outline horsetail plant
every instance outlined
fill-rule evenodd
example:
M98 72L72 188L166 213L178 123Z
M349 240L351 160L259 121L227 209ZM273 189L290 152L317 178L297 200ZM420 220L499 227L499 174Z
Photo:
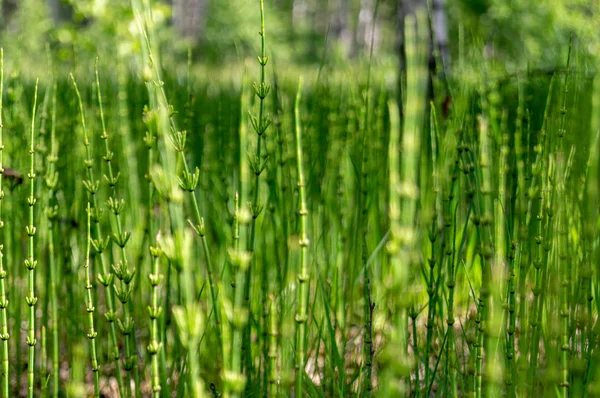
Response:
M300 229L299 233L300 259L299 269L297 278L298 282L297 297L297 310L295 318L296 324L296 349L295 372L295 383L296 387L295 394L298 396L303 396L303 384L305 360L306 325L308 318L308 299L310 284L310 276L308 266L308 249L309 241L307 233L307 219L308 211L306 202L305 183L303 165L302 138L302 127L300 117L300 104L302 92L302 79L300 79L294 107L295 125L295 134L296 160L299 196L299 208L298 213Z
M8 322L7 309L8 303L6 289L7 272L4 268L4 244L0 243L0 309L1 331L0 338L2 342L2 398L9 398L10 383L9 362L9 348L8 341L10 336L8 332ZM2 117L3 111L4 79L4 55L3 48L0 48L0 230L4 229L4 222L2 218L2 205L5 196L2 183L4 179L4 162L3 123Z
M162 312L162 307L158 305L159 297L159 286L162 279L162 275L159 270L161 252L159 246L151 246L150 250L152 258L152 271L149 275L149 280L152 287L152 291L151 306L147 307L151 323L150 332L150 342L147 349L151 357L152 375L152 391L155 398L160 397L161 389L160 381L159 360L158 355L162 347L161 336L159 335L158 322Z
M254 88L234 73L209 82L196 80L198 71L188 51L188 65L159 64L148 0L133 0L143 52L143 74L131 73L127 59L101 55L119 66L102 74L98 64L80 79L89 87L79 93L73 77L66 80L58 57L36 104L30 70L21 67L21 56L0 66L0 109L0 259L0 396L76 396L273 396L460 396L599 396L600 330L595 324L599 309L598 264L598 141L600 84L577 64L577 52L572 52L568 67L538 76L533 69L506 76L501 64L476 57L453 70L452 80L427 71L427 19L422 15L406 20L406 72L399 87L373 62L372 71L322 73L315 83L298 85L292 70L266 76L268 49L260 48ZM94 62L87 55L76 62L83 72ZM30 307L15 304L37 296L41 301ZM30 326L41 344L29 347ZM20 266L23 260L39 264L33 271ZM125 292L131 291L124 306L114 301ZM134 318L129 336L121 331ZM24 204L36 199L44 208Z
M95 308L93 303L92 286L90 275L90 257L91 235L91 207L88 201L86 210L87 218L86 252L84 265L85 275L85 286L86 296L85 300L86 307L86 311L88 315L88 331L87 336L89 340L90 350L90 357L94 381L94 397L100 397L99 380L99 367L96 352L96 345L95 338L97 337L97 333L94 327L94 314Z
M268 96L271 89L270 85L266 83L266 66L269 59L266 55L265 38L265 24L264 1L260 0L260 19L261 53L257 60L260 66L260 82L253 84L254 92L259 102L258 116L248 110L251 125L257 136L255 151L249 155L250 168L254 174L254 183L252 200L250 209L252 216L249 239L247 249L250 253L254 253L256 241L257 227L257 220L263 209L260 196L260 177L267 166L267 157L263 161L262 149L264 136L271 123L270 117L266 114L265 105L265 100ZM268 316L268 302L269 282L268 267L262 263L261 272L261 286L263 297L262 327L266 327ZM244 341L245 366L247 371L252 374L252 367L250 341L251 330L250 323L247 323ZM246 278L248 282L245 286L245 301L249 302L251 295L251 275L250 268L248 268ZM263 342L262 359L266 365L268 360L269 340ZM253 255L250 267L256 264L256 257Z
M159 271L161 252L160 248L155 239L155 231L153 219L153 195L154 191L152 181L150 177L153 165L154 148L156 141L153 119L151 112L146 109L144 120L148 129L144 138L144 140L148 153L148 198L147 209L148 223L149 249L151 257L152 267L151 273L148 276L152 288L151 299L151 304L148 308L148 313L150 320L150 341L147 347L147 350L151 358L152 376L152 393L155 398L160 397L163 386L161 386L161 372L159 368L159 353L161 356L161 361L164 360L164 330L159 330L158 322L163 315L162 307L158 305L159 297L159 286L163 278Z
M30 157L30 167L28 175L30 189L27 201L29 208L29 214L28 223L26 230L28 237L28 251L27 258L24 260L25 266L28 271L28 296L26 296L26 302L29 307L29 312L28 333L26 338L26 342L29 347L28 366L28 397L33 398L34 394L35 372L35 347L37 342L36 337L35 318L36 320L35 307L38 298L35 295L35 271L37 264L35 257L34 237L36 233L36 228L34 224L34 207L37 200L35 196L36 175L35 172L35 122L37 102L39 78L36 82L33 105L30 138L30 147L29 151Z
M390 271L394 294L400 294L405 287L409 275L407 267L403 266L400 248L402 229L400 220L401 208L401 197L399 193L400 179L399 145L400 139L400 126L398 104L390 100L389 106L390 122L390 134L388 155L390 195L389 205L390 238L386 246L390 257ZM402 299L401 307L395 309L387 349L389 350L388 359L393 362L393 366L388 366L382 377L386 384L388 394L402 394L406 387L406 378L409 368L405 365L408 361L408 353L404 350L408 343L404 326L407 322L406 303Z
M112 240L120 247L121 259L117 264L112 266L114 275L121 281L121 286L114 286L115 295L121 301L123 308L123 320L116 319L125 340L125 359L124 370L133 371L135 383L135 395L138 396L140 385L139 371L137 363L137 355L131 346L135 347L134 320L130 313L129 304L133 288L132 282L136 273L136 269L130 269L125 247L131 235L129 231L124 231L121 213L125 205L125 201L117 197L116 187L121 173L114 173L112 163L115 154L110 149L108 140L109 136L106 129L98 69L98 57L95 61L95 73L97 94L102 132L100 137L104 142L105 154L103 158L107 165L108 175L104 174L104 178L111 190L111 195L106 203L107 207L115 217L116 229L112 235Z
M230 364L230 368L225 370L223 378L225 386L224 397L238 398L242 395L248 378L243 372L242 359L242 347L245 329L249 316L249 310L245 305L245 284L249 282L246 277L251 260L252 253L247 251L248 231L252 216L250 210L245 204L248 197L248 189L250 178L250 170L244 156L247 145L247 132L245 124L241 120L239 128L239 190L236 194L235 220L237 229L236 240L234 236L233 248L228 251L234 273L235 283L230 321L232 328L232 344ZM242 111L245 104L242 90Z
M389 106L390 122L389 161L389 179L390 199L389 206L390 238L387 247L390 257L392 287L390 293L394 295L397 304L392 321L393 328L387 344L387 356L391 362L388 370L382 375L384 382L388 383L386 394L402 394L409 381L406 377L409 367L407 347L407 310L410 306L415 292L406 292L411 273L408 271L414 267L414 249L418 239L415 224L419 194L418 173L421 125L423 121L425 105L423 101L426 84L426 47L427 43L426 16L419 12L415 17L406 17L405 24L407 68L406 77L405 119L402 134L402 148L404 155L401 162L398 156L400 137L399 109L393 101Z
M56 96L57 86L54 82L52 92L52 100L50 142L49 154L46 160L46 169L44 180L47 190L47 200L45 214L48 221L48 245L50 304L51 328L52 350L52 377L53 385L52 394L54 398L58 397L59 387L59 348L57 295L56 291L57 283L57 270L54 237L54 230L58 215L58 206L54 204L56 200L55 195L59 178L56 168L56 163L58 160L58 151L56 139Z
M278 396L278 383L277 360L278 345L277 342L279 334L277 315L277 309L275 301L275 297L271 296L270 298L269 321L269 328L268 333L270 341L269 342L269 351L268 355L269 359L269 373L268 377L269 385L268 393L272 396Z
M184 236L178 235L174 236L177 261L179 261L182 269L181 278L183 301L183 306L177 306L173 308L173 313L174 319L178 327L179 337L183 345L187 352L187 360L186 364L188 376L187 383L187 396L202 398L205 396L203 383L200 377L197 364L198 360L199 345L204 325L204 319L202 311L195 299L193 271L189 253L192 239L191 231L186 230Z
M101 267L101 272L97 276L98 281L105 287L106 310L105 317L110 325L110 332L111 342L113 346L113 358L115 362L116 375L120 393L122 397L128 396L129 388L124 385L121 367L119 345L117 337L115 321L116 321L116 315L113 302L113 275L108 268L103 253L108 248L110 236L103 238L100 222L101 211L98 202L97 195L100 181L94 179L93 161L86 126L82 100L73 74L69 74L78 101L81 127L83 134L83 142L85 149L85 158L84 163L88 177L82 182L91 200L92 207L91 212L92 220L95 226L95 237L92 241L92 246L100 259Z
M148 15L142 17L138 15L138 22L145 47L147 61L150 70L148 78L152 84L149 89L150 96L155 96L157 104L161 107L161 111L166 112L170 132L168 136L173 148L178 155L182 166L182 175L176 178L181 190L190 193L194 220L188 220L189 225L200 238L205 259L209 281L209 288L212 301L212 307L219 350L222 349L221 313L218 303L219 293L218 289L219 283L215 280L217 274L213 267L208 241L206 237L205 221L200 212L196 191L201 171L197 168L192 172L185 155L187 132L178 130L174 117L175 111L173 106L169 103L160 72L160 67L154 54L148 30ZM170 157L162 161L169 164ZM156 91L150 90L151 86L155 87ZM137 12L136 5L133 10Z

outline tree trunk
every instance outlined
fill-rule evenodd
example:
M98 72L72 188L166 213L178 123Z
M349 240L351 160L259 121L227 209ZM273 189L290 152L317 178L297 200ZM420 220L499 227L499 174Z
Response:
M357 55L361 51L366 55L370 54L371 44L373 44L375 50L378 46L379 30L373 19L375 9L375 1L371 0L361 0L356 33L355 38L355 47L353 50L353 55Z
M190 39L195 42L201 39L204 32L204 26L206 11L206 0L173 0L173 23L179 33L182 37Z
M438 52L438 56L443 64L442 72L446 71L450 63L448 43L449 43L445 5L445 0L432 0L432 7L431 11L432 15L431 20L432 37L430 59L430 68L435 69L434 49ZM406 61L404 50L404 18L409 15L413 15L419 9L424 9L427 13L427 0L399 0L398 7L398 30L397 34L398 38L398 51L400 58L401 69L404 70Z
M445 0L432 0L432 26L435 46L439 52L439 56L442 62L443 72L445 73L450 64L449 47L449 40L447 24L447 17L445 7Z
M348 56L350 52L352 44L352 34L348 24L349 20L349 9L348 0L333 0L331 3L332 22L331 29L331 35L339 44L342 50L344 56Z
M292 21L294 27L300 25L306 21L308 14L308 6L306 0L293 0L292 13Z
M72 17L72 8L62 0L48 0L48 6L54 23L57 25L62 23L71 21Z

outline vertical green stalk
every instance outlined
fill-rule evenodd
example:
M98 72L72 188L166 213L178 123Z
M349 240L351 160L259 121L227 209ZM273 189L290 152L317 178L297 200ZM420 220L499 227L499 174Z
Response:
M162 387L161 374L158 355L161 354L161 361L166 361L163 342L165 331L159 331L158 321L164 314L161 306L158 305L159 297L159 287L163 277L159 270L160 262L160 251L159 247L155 245L155 234L153 218L153 187L152 180L148 177L148 197L147 210L150 250L152 265L152 270L148 277L152 287L151 304L148 308L148 312L151 324L150 329L150 342L147 349L151 357L152 389L153 397L157 398L161 396ZM156 141L156 138L152 129L152 123L148 123L148 131L144 139L148 152L148 175L149 177L153 166L153 148Z
M28 370L28 397L33 398L34 394L35 372L35 346L37 342L35 335L35 305L37 301L37 297L35 297L35 270L37 263L35 256L34 238L36 231L34 224L34 207L36 202L35 193L35 180L36 176L35 171L35 122L37 102L39 78L37 79L35 88L32 115L30 138L30 147L29 151L30 157L30 169L28 175L30 189L27 201L29 208L29 214L28 223L26 230L28 237L28 255L24 262L28 271L28 296L26 296L26 302L29 307L29 316L28 333L26 342L29 347Z
M375 350L375 346L373 338L373 312L376 304L372 302L371 287L371 281L368 275L368 270L366 266L364 271L365 285L364 290L365 298L364 296L365 304L365 333L364 350L366 371L365 376L365 397L372 397L373 383L373 362Z
M93 304L92 287L90 273L90 257L91 235L91 207L89 201L87 204L87 224L86 254L84 267L85 271L86 308L86 311L88 315L88 324L89 330L87 334L90 346L90 353L92 369L94 377L94 397L100 397L99 380L99 367L96 352L95 338L98 337L94 327L94 313L95 309Z
M277 340L279 336L279 332L276 306L274 297L270 298L271 303L269 313L269 328L268 332L270 341L269 342L269 351L268 355L270 363L268 367L269 373L269 387L268 392L269 396L278 396L278 388L277 357L278 347Z
M251 222L252 215L246 204L250 175L250 171L245 158L245 152L247 148L247 133L245 123L240 120L239 135L239 193L236 193L236 202L235 217L239 235L237 240L233 242L234 246L229 252L230 260L235 272L235 283L232 315L230 320L233 331L230 368L226 370L224 375L225 389L225 397L239 398L242 394L247 381L247 376L243 374L242 359L242 347L243 335L248 319L248 309L245 305L244 295L247 271L250 265L252 253L246 250L248 238L248 226ZM244 108L243 93L242 89L242 112Z
M83 135L83 142L86 154L85 162L85 166L87 173L87 178L83 182L84 186L92 200L92 220L95 225L95 239L92 240L92 244L100 259L102 272L97 275L98 281L105 286L105 296L107 312L105 313L105 317L110 325L110 332L111 342L113 346L113 358L115 362L116 376L120 394L124 398L129 396L130 390L128 386L124 384L120 359L120 353L115 324L116 318L113 301L113 275L108 269L105 258L103 254L109 243L109 237L103 238L100 222L100 209L98 204L98 200L96 195L99 187L99 181L94 179L93 161L91 151L90 144L87 133L82 101L74 76L70 74L70 78L72 82L78 101L81 124Z
M157 247L151 246L150 250L152 257L152 271L149 277L150 283L152 287L152 291L151 306L148 307L148 311L151 323L151 328L150 342L147 348L149 353L151 356L152 385L153 397L158 398L161 391L159 365L158 360L158 354L162 347L162 343L158 332L158 319L161 315L163 309L158 304L158 290L162 277L159 270L160 260L160 252Z
M516 397L517 370L515 362L516 358L515 336L516 328L516 306L515 265L517 254L516 250L517 246L515 241L512 241L510 251L508 257L509 262L508 273L508 284L507 307L508 314L506 327L507 333L506 359L507 363L507 373L508 371L506 382L508 390L506 394L510 397Z
M0 243L0 309L1 329L0 338L2 341L2 398L8 398L10 386L9 369L9 351L8 340L9 340L7 311L8 301L6 297L6 283L7 273L4 267L3 258L4 260L4 245ZM3 48L0 48L0 229L4 229L4 222L2 219L2 206L4 197L4 193L2 183L4 179L4 172L3 155L4 151L3 136L3 122L2 118L3 110L4 66Z
M301 249L300 264L299 270L297 278L299 284L297 300L296 329L296 348L295 377L296 387L295 394L299 397L303 397L303 380L304 376L306 331L308 299L310 284L310 276L308 266L308 247L309 241L307 235L307 228L306 221L308 213L306 202L305 183L303 167L302 136L302 129L300 115L300 105L302 90L302 79L300 79L299 85L294 107L295 125L295 136L298 186L299 192L299 208L298 212L300 229L299 232L299 244Z
M215 274L212 263L208 243L205 234L205 226L204 219L201 215L195 190L199 179L199 169L191 173L185 154L185 144L187 132L183 131L178 131L173 116L175 112L173 108L169 103L161 76L160 65L152 51L152 46L147 29L149 16L148 13L138 20L145 45L146 57L153 74L153 85L157 91L148 90L151 100L155 100L162 109L156 109L162 112L166 112L171 133L170 139L173 147L178 154L183 168L182 176L178 178L178 183L181 189L190 193L193 208L194 222L187 221L201 239L203 251L205 257L211 297L219 350L222 348L221 316L218 304L218 285L215 281ZM167 165L167 169L173 168L173 159L169 156L164 156L163 162ZM134 12L138 11L138 5L132 1ZM166 151L161 151L161 155L167 155ZM178 223L177 219L171 222Z
M43 324L41 327L41 359L40 357L41 367L40 372L42 377L41 394L42 397L47 397L48 395L47 386L48 388L47 382L48 378L46 377L47 373L47 349L46 332L46 328Z
M105 173L104 178L111 190L111 195L107 202L108 209L113 213L116 223L116 230L112 235L112 240L120 247L121 259L113 268L113 272L121 282L121 286L114 286L115 294L122 304L123 308L123 321L117 320L120 330L124 334L126 355L124 367L126 371L133 371L135 383L135 396L139 396L140 382L139 369L135 347L135 323L130 311L129 305L133 289L132 282L137 269L130 270L125 248L131 234L123 231L123 224L120 216L125 204L124 200L117 198L116 186L121 173L114 174L113 170L112 161L114 154L109 148L108 137L105 122L98 69L98 57L95 61L95 77L102 132L100 137L104 142L105 154L103 158L107 165L108 177Z
M419 165L427 83L427 72L426 63L429 39L427 16L422 12L417 12L416 17L408 16L405 21L405 45L407 62L406 75L406 93L402 134L400 134L401 125L397 103L390 103L389 109L390 119L390 130L388 159L389 175L389 207L390 239L387 245L390 261L391 278L390 295L395 306L392 314L391 329L386 346L386 356L390 362L389 369L382 373L381 384L390 384L383 390L389 396L405 395L408 377L412 364L407 351L408 343L408 333L407 310L413 304L414 292L409 280L416 274L416 248L419 242L418 229L416 223L420 199L419 180ZM400 140L402 145L402 159L398 156Z
M151 340L147 348L151 356L152 376L152 390L155 397L162 393L168 395L167 383L165 341L166 337L166 314L158 304L159 287L162 281L163 277L159 270L160 262L160 252L159 248L156 244L156 233L154 211L154 185L150 177L154 166L154 150L156 142L156 132L154 131L156 127L155 118L151 110L145 108L144 115L144 121L148 130L144 138L144 142L148 153L147 177L147 202L146 207L148 222L148 230L149 248L152 265L152 270L149 278L152 289L151 305L148 309L151 325L150 330L151 334L150 338ZM153 334L155 325L153 325L160 320L160 328L157 335ZM157 370L154 361L160 359L160 366ZM167 277L166 290L167 295L169 290L169 277ZM168 303L169 301L167 297L165 307L169 308ZM154 296L156 293L156 302ZM160 358L156 357L160 354ZM157 384L157 376L159 380Z
M196 302L194 289L195 281L190 253L192 237L188 231L181 230L175 232L175 245L177 252L177 260L182 270L180 282L182 290L183 306L178 306L173 308L173 316L178 328L180 341L187 351L186 369L188 374L186 396L204 398L204 387L199 375L198 363L199 345L204 326L204 315L199 304ZM183 237L180 233L184 233Z
M420 368L419 354L417 325L416 320L418 316L418 312L413 306L408 312L409 319L412 325L413 343L413 349L414 355L417 359L414 364L415 381L414 388L414 397L421 397L421 391ZM426 351L425 355L427 356L426 365L426 372L428 369L429 355L429 351ZM429 372L427 372L426 380ZM424 384L427 386L427 382Z
M559 205L559 211L557 225L558 233L556 237L557 245L561 291L561 306L560 313L562 334L560 343L561 357L561 378L560 387L564 398L568 398L570 389L569 376L570 349L568 332L569 330L569 318L570 298L569 291L571 275L568 269L572 260L566 261L567 254L565 248L561 244L567 245L561 238L561 228L565 222L566 210L565 203L561 201ZM555 161L558 163L553 177L556 190L557 197L563 197L567 178L570 169L568 164L563 178L563 174L564 161L561 161L564 156L563 147L563 139L566 133L567 96L569 85L569 81L572 45L572 38L571 36L569 47L565 74L564 78L562 104L560 111L560 126L557 134L558 138L555 150Z
M249 115L252 126L257 135L257 141L254 153L250 158L250 166L254 174L254 188L251 206L252 221L250 227L250 236L247 248L249 252L253 253L255 248L257 220L263 209L263 206L260 201L260 176L266 167L267 160L263 161L261 153L263 137L271 123L270 118L265 115L265 99L268 95L271 89L270 85L266 83L266 66L268 62L268 57L266 56L265 37L265 28L264 7L263 0L260 1L261 28L259 33L261 37L261 53L258 59L260 67L260 83L254 83L253 86L255 94L259 100L259 110L258 117L249 111ZM261 269L261 286L263 293L263 299L262 326L266 327L266 314L268 314L268 300L264 299L268 296L269 289L268 274L268 269L264 263ZM245 364L247 371L251 373L252 365L250 341L251 328L248 323L244 341ZM245 286L245 299L248 304L251 296L251 284L250 280L251 274L251 266L248 270L246 277L248 283ZM268 340L263 345L263 360L267 362L268 354ZM253 264L257 260L253 255Z
M401 242L401 196L399 190L401 183L401 171L399 155L400 144L400 126L399 109L397 103L389 102L390 122L390 132L388 153L389 183L389 209L390 239L387 244L387 250L389 254L390 272L392 283L391 290L396 294L405 290L409 274L408 269L402 261ZM410 371L410 361L403 348L407 343L407 334L404 328L406 317L406 303L403 299L395 301L399 304L392 313L391 330L388 343L388 351L387 357L390 363L382 375L383 391L389 396L400 396L406 393L407 384L405 380Z
M59 390L59 351L58 328L58 314L56 290L57 278L57 274L54 239L54 227L58 214L58 207L53 204L55 200L55 193L58 182L58 173L56 170L56 163L58 159L57 153L56 132L56 98L57 86L55 81L53 87L50 144L50 152L47 158L47 169L44 178L48 191L46 209L45 213L48 221L48 242L50 305L52 344L52 370L53 390L52 397L57 398Z

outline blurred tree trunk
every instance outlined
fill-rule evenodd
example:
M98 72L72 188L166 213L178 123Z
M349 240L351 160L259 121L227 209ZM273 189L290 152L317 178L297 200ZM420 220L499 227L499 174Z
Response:
M55 24L59 24L71 21L72 17L72 8L65 2L61 0L48 0L48 6L50 10L50 13Z
M8 24L12 15L16 11L17 5L17 0L0 0L0 29L5 29Z
M450 61L449 57L447 19L445 7L445 0L431 0L431 22L432 36L430 62L430 68L435 68L435 61L433 52L434 48L438 53L439 57L443 63L443 71L447 70ZM401 69L404 69L406 60L404 50L404 20L406 16L413 15L419 9L424 9L427 13L427 0L399 0L398 7L398 30L397 34L398 38L398 48L401 64Z
M332 0L331 3L332 23L331 30L332 37L339 43L343 51L343 55L345 56L349 55L352 44L352 33L349 27L349 7L348 0Z
M204 32L206 8L206 0L173 0L173 23L177 30L181 36L196 41L200 40L202 35Z
M374 31L373 28L373 14L374 4L373 0L361 0L357 26L355 37L355 44L352 55L355 56L361 51L368 53L370 49L371 37Z
M444 72L449 66L450 59L449 54L449 40L447 20L445 5L445 0L432 0L432 26L434 37L435 45L439 53L439 55L443 63Z
M308 12L308 6L306 0L293 0L292 13L292 20L294 26L300 25L306 20Z

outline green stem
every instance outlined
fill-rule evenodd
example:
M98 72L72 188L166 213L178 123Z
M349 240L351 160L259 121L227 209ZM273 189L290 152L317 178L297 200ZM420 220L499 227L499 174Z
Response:
M86 311L88 315L89 330L87 334L90 346L90 353L92 369L94 377L94 397L100 397L99 380L99 369L97 357L95 340L97 333L94 328L94 313L95 309L93 304L92 291L93 287L91 283L90 272L90 257L91 235L91 209L89 201L87 204L87 228L86 251L86 257L84 266L85 272L86 307Z
M305 184L303 166L302 137L302 129L300 117L300 105L302 90L302 78L300 80L294 108L295 124L295 134L296 152L299 198L300 202L298 211L300 228L299 235L299 244L301 249L300 266L297 279L299 284L297 301L298 305L296 317L296 362L295 366L296 374L295 378L296 384L296 389L295 394L299 397L303 397L303 385L305 358L306 325L308 317L307 312L308 299L310 283L310 276L308 266L308 247L309 241L307 235L307 224L306 226L308 211L306 201Z
M28 296L26 296L26 302L29 307L29 318L28 333L26 342L29 347L28 368L28 397L33 398L34 394L35 374L35 346L37 342L35 335L35 305L37 301L37 297L35 297L35 270L37 263L35 259L34 238L36 231L34 224L34 206L36 202L35 193L35 122L37 102L39 78L36 82L32 115L29 152L30 156L30 167L28 175L30 186L29 196L27 200L29 207L29 222L26 230L28 237L28 255L25 261L25 265L28 270Z
M48 220L48 247L50 290L50 302L52 341L52 361L53 397L57 398L59 391L59 350L58 327L58 314L56 288L57 280L57 273L55 253L54 234L54 227L58 213L58 207L52 204L55 200L55 192L58 181L58 174L56 170L56 163L58 159L57 152L57 146L55 133L56 127L56 98L57 86L54 82L52 101L51 133L50 142L50 153L47 159L47 169L45 177L45 182L48 189L48 194L46 210L46 216Z
M2 340L2 398L9 398L10 383L9 364L9 351L8 340L9 340L7 311L8 301L6 297L6 283L7 273L4 267L3 261L4 257L4 245L0 243L0 307L1 329L0 339ZM3 172L4 174L3 156L4 152L3 135L3 122L2 118L3 108L4 67L3 49L0 48L0 229L4 229L4 222L2 219L2 205L4 197L4 193L2 183L4 179Z
M74 76L70 73L70 78L72 82L78 101L85 151L86 152L85 165L87 172L87 180L84 180L84 185L91 199L92 209L92 220L95 225L95 238L92 242L101 262L102 273L98 275L99 282L103 284L105 288L105 297L107 310L105 316L110 325L110 335L113 348L113 357L115 364L117 381L121 397L125 398L130 395L130 390L123 382L122 370L119 347L116 330L116 314L114 310L113 297L113 275L108 269L105 257L103 254L108 244L108 239L103 238L99 217L100 210L98 204L98 200L96 195L99 184L94 178L93 162L91 154L90 144L87 133L82 101Z
M137 362L137 356L132 348L136 346L135 337L135 326L133 317L129 313L129 303L133 289L132 283L136 270L130 270L127 254L125 249L130 233L123 231L122 220L120 214L125 204L123 199L117 199L116 185L119 179L120 173L114 174L112 164L114 153L110 151L108 139L109 137L106 128L103 107L98 68L98 58L95 59L95 79L102 131L100 138L104 141L105 154L103 158L107 164L108 176L103 175L111 190L111 196L107 203L116 220L116 233L113 233L113 240L120 246L121 260L118 265L113 266L114 273L121 282L120 289L115 289L123 307L123 321L118 321L120 329L125 336L125 364L124 368L129 371L133 370L135 385L134 393L137 398L140 394L140 388L139 367Z

